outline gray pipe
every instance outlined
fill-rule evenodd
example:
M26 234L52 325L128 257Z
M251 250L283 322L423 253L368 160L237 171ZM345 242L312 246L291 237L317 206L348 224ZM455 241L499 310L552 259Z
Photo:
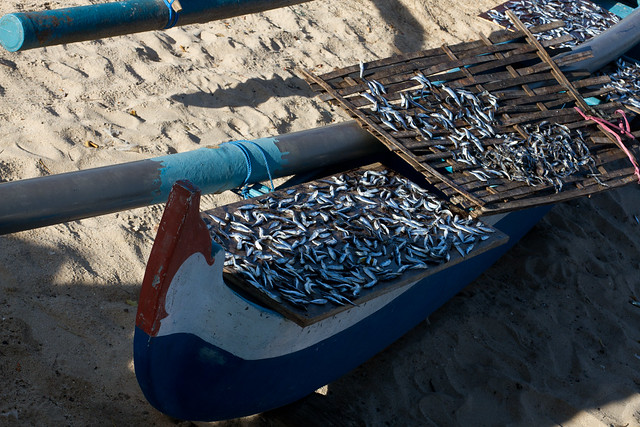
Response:
M268 179L268 171L274 178L302 173L343 162L354 161L384 151L384 146L354 122L340 124L288 134L272 138L262 138L243 145L250 158L248 163L241 148L230 144L222 144L214 148L203 148L193 151L134 162L0 184L0 234L3 234L165 202L173 183L181 179L189 180L202 189L203 194L217 193L242 186L249 174L248 183L260 182Z
M91 40L153 30L160 30L168 27L207 22L299 4L310 0L184 0L179 13L173 10L177 2L170 9L164 0L127 0L122 1L35 12L23 12L8 14L0 18L0 45L10 51L15 51L81 41Z
M564 72L583 70L592 73L598 71L611 62L616 60L640 42L640 7L618 23L597 36L573 48L571 53L584 52L590 50L593 52L593 57L562 68ZM563 57L560 55L554 59Z

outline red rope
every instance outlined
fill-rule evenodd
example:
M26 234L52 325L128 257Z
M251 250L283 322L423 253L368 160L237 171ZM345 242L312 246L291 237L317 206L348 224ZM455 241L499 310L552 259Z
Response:
M625 114L623 110L616 110L622 117L617 126L601 118L585 115L577 106L573 108L585 119L593 121L600 125L608 132L613 135L616 139L620 148L624 151L633 165L635 174L638 178L638 182L640 183L640 169L633 155L624 144L618 132L622 135L624 135L635 141L635 138L631 132L629 124ZM624 120L624 126L622 125Z

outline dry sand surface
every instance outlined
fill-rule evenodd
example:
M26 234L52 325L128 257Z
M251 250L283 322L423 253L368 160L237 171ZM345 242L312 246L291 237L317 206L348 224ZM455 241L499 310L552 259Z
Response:
M300 66L320 72L401 52L469 40L496 28L474 16L496 5L498 1L396 0L319 0L302 5L201 25L16 53L0 52L0 183L182 152L230 140L255 138L311 128L345 120L347 116L317 100L292 68ZM469 287L391 347L325 389L283 409L222 425L407 425L640 425L640 309L628 303L640 297L640 226L633 217L640 216L640 189L636 186L556 206L517 246ZM133 373L132 344L136 299L163 206L153 206L0 237L0 425L189 425L163 416L145 401ZM0 5L0 14L84 4L80 1L8 0ZM204 209L237 199L234 193L204 197Z

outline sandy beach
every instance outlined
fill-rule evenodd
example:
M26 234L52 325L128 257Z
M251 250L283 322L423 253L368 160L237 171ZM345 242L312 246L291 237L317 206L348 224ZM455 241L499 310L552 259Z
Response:
M302 66L318 73L399 53L476 39L499 28L476 16L501 2L486 0L464 3L447 0L347 0L340 2L321 1L205 24L13 53L0 51L0 183L184 152L232 140L272 136L348 120L347 114L317 99L294 69ZM640 309L629 302L640 300L640 187L635 185L555 206L529 234L477 280L396 343L354 371L308 397L286 407L244 419L210 423L223 426L366 425L433 425L640 426ZM0 425L192 425L161 414L148 404L139 388L133 371L132 342L139 289L163 208L161 204L0 237ZM10 0L0 5L0 14L96 3L79 1ZM203 210L239 199L230 192L203 197Z

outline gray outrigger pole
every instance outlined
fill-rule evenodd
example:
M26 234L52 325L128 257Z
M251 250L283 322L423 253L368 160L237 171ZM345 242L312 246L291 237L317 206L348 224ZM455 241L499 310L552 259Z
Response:
M255 183L274 178L304 173L344 162L355 161L385 150L384 146L354 122L340 124L250 141L238 141L222 144L213 148L201 148L193 151L122 164L4 183L0 185L0 234L4 234L165 202L172 186L177 180L186 179L198 186L204 194L217 193L240 187L246 183Z
M583 60L562 68L566 72L580 70L588 71L589 73L593 73L601 69L611 62L616 60L640 42L640 7L633 11L633 12L616 24L605 31L585 42L577 46L573 47L570 53L575 53L588 51L592 51L593 57ZM559 55L558 58L562 57L564 55Z
M128 0L124 1L42 11L13 13L5 15L0 19L0 44L9 51L15 51L81 41L92 40L152 30L160 30L183 25L202 23L304 3L311 0L183 0L182 4L179 0Z

